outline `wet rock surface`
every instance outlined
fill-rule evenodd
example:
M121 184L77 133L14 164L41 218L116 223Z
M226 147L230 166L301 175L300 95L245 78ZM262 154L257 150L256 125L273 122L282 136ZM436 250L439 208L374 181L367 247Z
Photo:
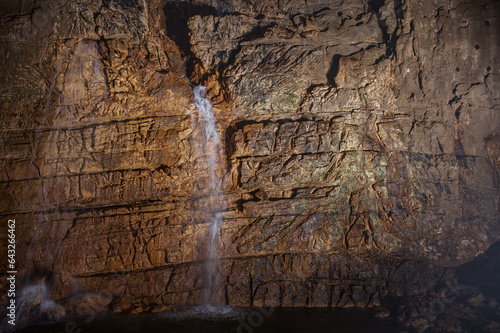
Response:
M457 331L464 328L455 321L484 320L482 328L495 331L490 319L466 313L494 313L499 310L490 296L468 280L463 304L455 300L434 320L413 314L439 298L434 291L457 274L449 268L470 262L500 239L499 209L500 127L499 84L499 3L495 1L261 1L83 1L77 2L55 1L4 2L0 6L0 102L3 124L0 134L0 208L2 219L16 218L19 271L27 277L30 269L50 272L51 297L69 312L84 313L96 305L96 311L134 312L153 311L200 303L208 240L209 181L208 156L202 156L194 138L201 133L191 120L193 83L207 85L221 139L219 190L225 201L219 239L219 286L214 296L214 303L245 306L386 307L408 324L418 327L431 323L438 329ZM1 232L6 238L6 225L1 223Z

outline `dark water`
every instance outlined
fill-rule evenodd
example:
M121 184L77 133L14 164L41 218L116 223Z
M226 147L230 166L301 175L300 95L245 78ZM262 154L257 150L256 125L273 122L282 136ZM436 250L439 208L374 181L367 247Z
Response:
M203 332L268 333L272 332L301 333L318 332L355 333L387 332L385 333L415 332L387 319L379 319L375 317L374 313L366 310L348 309L275 308L277 309L242 308L219 306L211 309L197 307L181 312L168 312L153 314L143 314L134 316L116 315L94 318L81 318L77 320L64 322L39 324L17 329L16 332L57 333L120 333L145 332L178 333Z

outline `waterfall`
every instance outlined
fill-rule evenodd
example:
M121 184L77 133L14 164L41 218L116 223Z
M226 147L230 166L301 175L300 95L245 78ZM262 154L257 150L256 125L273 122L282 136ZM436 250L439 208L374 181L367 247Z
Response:
M198 114L198 123L200 123L201 130L204 135L201 144L205 152L208 156L208 163L210 194L210 208L206 216L210 220L209 231L209 241L208 256L205 271L205 287L202 300L204 305L211 305L211 297L215 290L217 283L217 267L218 263L217 238L221 219L218 213L222 208L217 185L218 181L216 172L220 138L216 128L216 120L213 113L213 108L209 100L206 96L206 86L198 85L193 89L194 101ZM192 113L193 127L197 128L194 115Z
M50 84L43 112L37 120L38 129L34 130L34 142L31 155L31 162L38 169L40 185L36 200L38 207L24 206L24 210L40 211L34 222L34 230L23 260L26 272L18 288L19 297L17 311L19 320L28 320L44 315L50 318L58 318L65 310L50 297L50 289L52 285L50 269L62 248L42 247L44 238L52 239L52 231L45 228L45 222L50 219L51 214L56 217L64 211L70 189L63 177L76 172L72 158L80 148L77 141L71 139L71 127L91 120L94 112L100 104L108 102L109 92L98 45L95 41L83 40L75 44L70 40L57 59L55 68Z

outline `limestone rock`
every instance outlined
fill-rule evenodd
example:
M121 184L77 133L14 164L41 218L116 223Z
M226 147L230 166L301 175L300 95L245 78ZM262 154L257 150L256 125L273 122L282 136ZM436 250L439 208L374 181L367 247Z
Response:
M500 170L499 3L492 0L420 1L236 1L180 0L82 1L5 1L0 4L0 102L3 124L0 134L0 212L3 221L16 218L19 275L27 277L32 268L53 274L51 294L68 312L85 313L96 300L91 297L68 303L74 280L80 289L100 296L97 311L131 312L156 311L199 303L204 284L203 271L207 255L210 197L208 159L195 139L202 131L191 122L193 84L207 85L222 142L216 174L224 205L218 246L220 283L214 294L214 302L245 306L381 307L391 299L419 299L402 309L399 317L416 326L423 324L408 318L423 298L431 302L434 283L448 267L468 263L500 239ZM445 329L456 329L457 311L435 321ZM486 306L473 292L470 304ZM6 223L1 223L1 235L6 235ZM2 241L0 251L6 253L6 242Z

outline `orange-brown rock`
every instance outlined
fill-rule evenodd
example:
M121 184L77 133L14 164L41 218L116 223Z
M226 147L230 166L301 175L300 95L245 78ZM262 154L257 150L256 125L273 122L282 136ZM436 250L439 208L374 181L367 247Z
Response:
M16 219L17 260L20 277L36 272L49 272L53 298L71 312L106 311L153 311L199 303L207 254L210 197L208 160L196 139L201 130L192 123L192 86L207 84L222 140L217 175L224 204L219 240L219 282L213 302L245 306L374 307L385 297L413 297L427 292L444 268L469 262L500 238L499 211L500 169L499 2L491 0L377 1L182 1L103 0L77 2L53 0L40 3L33 1L4 1L0 6L0 99L2 126L0 133L0 208L2 237L5 241L7 219ZM79 291L96 294L81 297L82 302L66 300L76 284Z

